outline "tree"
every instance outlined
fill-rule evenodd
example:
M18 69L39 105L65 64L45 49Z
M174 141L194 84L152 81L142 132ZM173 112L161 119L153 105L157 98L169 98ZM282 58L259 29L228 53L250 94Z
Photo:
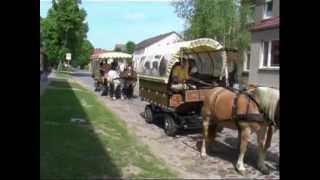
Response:
M41 25L43 36L43 42L44 42L49 61L56 63L60 60L65 60L65 53L72 53L72 58L73 64L80 64L76 61L81 61L82 53L80 50L84 45L86 39L86 35L88 31L88 26L85 22L86 12L84 9L80 9L77 1L73 0L52 0L52 6L48 12L48 16L42 20Z
M251 6L254 2L251 0L177 0L172 2L172 4L175 8L175 12L176 12L178 16L186 20L185 24L186 28L184 32L184 37L187 39L203 38L204 37L212 38L220 42L228 49L237 49L240 53L249 47L250 38L250 34L248 24L253 15Z
M42 31L40 26L40 47L42 47ZM42 19L40 15L40 24L41 26Z
M76 66L80 66L82 68L90 62L90 56L92 55L94 48L90 41L88 40L84 40L84 42L82 44L81 48L78 50L82 53L78 53L80 54L78 58L78 61L73 61L72 65Z
M224 44L225 47L230 48L235 48L240 49L247 48L248 44L249 44L250 34L246 28L248 21L248 16L251 15L249 6L251 1L249 0L182 0L177 1L173 1L173 5L178 16L185 19L187 28L185 36L189 38L198 38L207 37L215 39L220 42Z
M126 43L126 47L127 53L132 54L134 51L136 45L135 44L133 41L129 41Z

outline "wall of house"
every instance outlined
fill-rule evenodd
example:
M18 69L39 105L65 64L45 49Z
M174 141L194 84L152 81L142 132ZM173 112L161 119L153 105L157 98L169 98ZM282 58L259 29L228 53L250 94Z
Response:
M255 24L259 24L263 19L264 9L264 5L266 1L267 0L256 0L255 17ZM273 9L272 16L279 16L279 7L280 3L278 2L281 0L273 0Z
M176 34L171 34L171 35L159 41L144 49L141 49L134 51L133 55L133 59L134 67L135 68L137 60L138 60L144 55L153 54L158 51L160 50L158 49L164 48L168 45L179 41L182 39Z
M250 66L249 77L248 83L251 84L261 85L265 86L269 86L279 88L279 70L263 69L259 69L259 65L261 56L260 55L262 52L262 41L274 40L278 40L279 38L279 29L277 28L275 29L271 29L252 33L251 54Z
M177 34L170 34L172 35L168 36L165 38L153 44L145 49L145 54L153 54L158 51L160 50L158 49L166 48L167 45L177 42L181 39Z

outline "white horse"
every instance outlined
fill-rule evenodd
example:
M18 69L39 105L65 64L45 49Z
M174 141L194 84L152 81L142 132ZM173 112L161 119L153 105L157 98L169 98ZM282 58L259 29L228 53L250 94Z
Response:
M126 65L124 64L120 64L118 67L114 67L109 71L107 76L108 80L108 86L112 88L111 91L113 92L112 99L115 100L116 98L116 91L119 87L120 91L121 99L124 99L123 92L124 84L125 84L124 80L120 78L120 73L124 71L126 67Z

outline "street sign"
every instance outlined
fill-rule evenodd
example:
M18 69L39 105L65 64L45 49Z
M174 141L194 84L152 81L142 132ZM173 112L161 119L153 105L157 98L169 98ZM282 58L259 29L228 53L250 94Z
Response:
M71 53L67 53L66 56L66 60L70 61L71 59Z

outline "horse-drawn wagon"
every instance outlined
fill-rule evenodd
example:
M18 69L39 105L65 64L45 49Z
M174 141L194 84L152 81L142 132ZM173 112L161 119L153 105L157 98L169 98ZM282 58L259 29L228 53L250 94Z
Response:
M206 93L214 86L224 83L222 79L228 80L228 71L226 57L226 53L222 45L218 42L212 39L204 38L194 40L179 42L167 46L153 53L147 54L137 61L134 67L138 74L139 84L139 93L142 99L150 103L145 108L145 118L146 122L150 123L154 122L156 115L161 115L164 122L164 129L166 134L173 137L179 129L199 129L202 127L201 108ZM193 64L188 73L191 73L188 79L178 85L174 84L174 70L182 60L187 62L188 65ZM192 68L198 69L192 76Z
M107 86L108 82L121 79L121 83L123 87L123 84L128 85L129 88L123 89L128 92L125 94L132 94L134 83L136 81L135 72L132 71L131 67L131 63L132 55L126 53L120 52L104 52L92 57L91 65L92 69L92 77L94 78L95 82L95 90L97 91L101 91L102 89L102 95L106 95L109 90L111 88ZM107 74L108 76L108 71L112 69L115 70L119 75L120 76L113 79L108 79ZM109 83L109 85L113 85L113 83ZM120 92L119 93L118 91L117 96L119 96Z

